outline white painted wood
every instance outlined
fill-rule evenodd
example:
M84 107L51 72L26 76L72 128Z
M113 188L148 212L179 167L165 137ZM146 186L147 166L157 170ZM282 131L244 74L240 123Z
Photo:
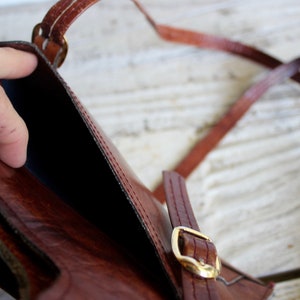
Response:
M40 3L43 1L48 1L46 0L0 0L0 7L15 6L27 4Z
M264 68L239 58L223 53L170 44L160 40L130 1L106 0L95 6L78 19L67 33L70 49L69 55L60 72L107 133L111 137L133 169L147 186L152 189L161 180L161 170L172 168L180 158L217 120L230 104L250 85L267 72ZM187 180L188 189L197 218L203 231L215 240L221 256L236 266L256 276L300 266L300 204L298 200L300 189L300 87L289 80L273 88L255 105L237 126L207 158L201 166ZM285 61L300 55L300 7L297 0L268 0L264 1L218 0L142 0L144 4L156 20L162 23L221 35L253 45ZM40 21L48 7L56 1L50 1L45 3L0 8L0 40L22 39L29 40L32 26ZM300 299L299 280L277 284L273 299Z

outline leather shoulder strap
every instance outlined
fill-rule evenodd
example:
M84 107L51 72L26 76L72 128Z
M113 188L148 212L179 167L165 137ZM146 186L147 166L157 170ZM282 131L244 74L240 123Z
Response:
M60 0L49 10L41 23L37 25L33 33L33 42L42 50L49 60L55 67L59 67L63 62L67 53L67 45L64 38L64 34L77 17L99 0ZM138 0L132 0L135 5L145 16L147 20L162 39L172 42L194 46L200 48L205 48L222 51L246 58L262 65L268 68L273 69L281 65L281 61L260 50L245 44L218 36L168 26L159 24L152 18ZM203 160L209 152L213 150L223 138L246 112L254 102L258 100L268 87L255 86L246 92L231 108L228 112L213 128L204 139L197 142L187 155L178 163L174 170L179 173L186 179ZM156 198L165 203L163 182L153 191ZM300 76L299 72L292 72L291 77L294 81L300 83ZM276 84L269 81L264 84Z
M184 300L194 300L201 299L214 300L225 299L229 300L238 299L247 299L258 300L267 299L272 292L273 284L266 285L246 274L242 273L223 261L221 266L214 243L206 236L200 232L188 196L184 180L177 172L164 172L164 183L168 209L173 227L172 244L173 251L181 266L181 281Z
M298 76L299 64L299 59L296 59L287 64L282 64L270 72L271 73L261 81L255 84L251 87L236 101L222 118L214 125L203 139L199 140L189 152L177 165L173 170L185 177L186 179L205 158L220 142L223 138L236 124L245 114L250 108L270 87L275 85L287 78ZM161 202L165 202L164 195L164 187L162 183L153 191L155 195Z
M33 31L32 38L32 42L36 44L44 53L49 60L55 67L59 67L63 62L67 54L67 44L65 40L64 36L66 32L73 22L85 11L99 0L60 0L54 5L49 10L40 24L36 25Z
M53 6L50 9L44 18L41 24L42 35L47 38L52 40L58 44L62 44L64 41L64 35L70 26L75 20L78 17L92 5L100 0L76 0L78 1L70 0L60 0Z
M234 299L241 291L243 292L239 298L248 299L266 299L271 293L272 286L265 286L260 282L239 271L234 269L226 263L222 262L223 268L220 264L215 246L209 238L202 234L199 230L198 224L193 212L185 185L184 178L176 172L168 172L164 171L164 189L168 210L173 228L172 243L173 252L181 265L182 285L184 299L205 299L214 300L218 298L224 285L228 286L228 295L226 299ZM244 114L254 101L255 101L272 86L294 75L299 70L300 64L300 57L288 63L283 64L269 72L267 76L247 90L244 94L221 120L200 143L195 155L197 162L199 153L204 157L208 152L237 121L240 116ZM220 291L214 294L213 291ZM249 292L252 291L251 298ZM176 234L174 239L174 231ZM196 262L203 262L199 264Z

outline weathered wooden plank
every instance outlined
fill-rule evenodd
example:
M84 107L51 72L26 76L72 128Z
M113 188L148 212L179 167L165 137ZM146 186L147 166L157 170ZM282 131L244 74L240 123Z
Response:
M222 53L169 44L160 40L130 1L109 0L101 2L77 20L67 34L70 46L69 57L60 72L119 148L134 170L150 189L160 181L161 170L171 168L196 140L202 136L237 97L266 71L253 63ZM255 105L233 131L224 139L220 145L190 177L186 182L201 229L215 240L221 256L246 271L256 276L300 266L300 242L299 238L300 212L298 197L300 190L300 89L296 84L288 81L271 90ZM177 0L142 0L157 21L168 24L222 35L254 45L283 60L289 60L299 55L300 43L300 7L296 0L237 1ZM46 10L54 0L48 3L4 8L0 11L0 40L29 39L31 28L40 21ZM276 285L274 299L296 299L300 298L299 281L295 280Z

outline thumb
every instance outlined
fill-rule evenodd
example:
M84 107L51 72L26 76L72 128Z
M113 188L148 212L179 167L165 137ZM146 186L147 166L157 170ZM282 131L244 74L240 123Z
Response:
M13 107L2 87L0 87L0 160L12 167L20 167L24 164L26 160L26 156L28 139L28 131L26 126L22 118L18 114Z
M5 92L0 85L0 160L12 167L21 167L26 161L28 137L28 130L23 120L14 109ZM37 64L37 58L32 54L6 47L2 48L0 46L0 79L3 78L10 79L23 77L30 74L35 68Z

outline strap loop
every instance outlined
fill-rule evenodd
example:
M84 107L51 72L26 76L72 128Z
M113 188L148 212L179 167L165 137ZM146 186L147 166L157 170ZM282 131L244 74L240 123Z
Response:
M32 34L32 40L44 54L51 63L56 68L60 67L64 61L67 55L68 51L68 44L65 38L63 38L63 41L61 45L58 44L53 41L49 38L45 38L41 32L41 28L42 24L40 23L34 27Z

